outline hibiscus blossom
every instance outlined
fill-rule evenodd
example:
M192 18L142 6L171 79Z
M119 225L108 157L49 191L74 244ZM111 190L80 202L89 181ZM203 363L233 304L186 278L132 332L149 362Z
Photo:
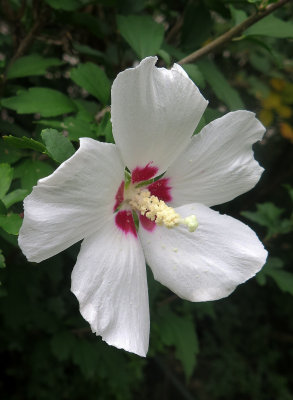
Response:
M265 129L252 113L245 111L232 112L208 124L198 135L192 135L208 103L181 67L175 64L171 70L155 67L156 57L147 57L135 68L128 69L118 75L112 86L112 113L113 133L116 145L99 142L89 138L82 138L77 152L48 177L40 180L24 203L24 219L19 238L19 245L29 261L39 262L53 256L82 239L82 245L72 275L72 291L79 301L81 314L90 324L92 330L109 344L143 356L147 353L149 338L149 310L145 260L151 268L155 278L182 298L192 301L206 301L219 299L228 295L239 285L256 274L265 262L267 253L253 231L246 225L226 215L222 215L208 207L231 200L255 186L263 170L253 158L252 144L262 138Z

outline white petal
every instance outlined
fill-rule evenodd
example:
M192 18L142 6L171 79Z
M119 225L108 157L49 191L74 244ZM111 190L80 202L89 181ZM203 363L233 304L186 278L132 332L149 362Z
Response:
M72 291L79 300L81 314L90 323L92 331L101 336L109 344L145 357L148 348L149 334L149 316L147 282L144 256L139 239L130 234L126 235L115 226L112 220L104 229L83 241L77 261L72 274Z
M264 170L253 157L252 144L261 139L265 130L263 126L255 117L253 113L245 111L235 111L228 114L210 123L197 135L192 138L189 146L174 162L168 169L165 177L169 179L169 184L172 188L172 205L176 206L196 202L211 206L229 201L254 187Z
M172 68L171 70L174 71L176 71L180 73L184 76L189 79L188 75L184 69L178 64L175 63Z
M192 204L174 209L183 217L195 214L198 220L199 226L195 232L189 232L186 228L181 226L170 229L163 227L157 227L151 232L141 228L139 232L147 262L153 271L155 279L162 283L182 298L192 301L206 301L219 299L228 296L237 286L253 276L258 272L265 262L267 253L254 232L246 225L237 220L226 215L221 215L205 206L198 204Z
M185 148L206 107L207 103L195 85L187 76L180 66L175 66L170 70L154 67L158 57L147 57L135 68L128 69L118 75L112 86L112 113L113 133L116 143L121 151L123 160L131 171L138 166L143 167L149 163L159 168L158 174L165 171L168 166Z
M31 193L24 201L24 219L19 236L19 245L29 261L39 262L56 254L99 229L108 219L112 218L116 192L124 176L124 169L116 145L102 143L88 138L81 138L80 143L80 148L71 158L66 161L50 176L40 180Z

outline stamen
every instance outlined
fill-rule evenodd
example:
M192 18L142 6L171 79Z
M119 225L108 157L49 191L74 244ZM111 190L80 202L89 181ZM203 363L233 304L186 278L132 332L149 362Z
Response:
M129 200L129 204L132 208L134 210L145 216L152 221L153 221L158 225L163 225L168 228L172 228L181 224L186 225L190 232L194 232L198 225L198 223L195 215L192 215L184 219L181 218L179 214L175 212L173 208L168 206L163 200L159 200L157 196L151 195L150 191L145 189L136 188L134 192Z

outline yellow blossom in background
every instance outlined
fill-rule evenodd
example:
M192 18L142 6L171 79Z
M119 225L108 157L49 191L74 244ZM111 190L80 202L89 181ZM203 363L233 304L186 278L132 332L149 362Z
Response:
M289 120L292 116L292 109L291 105L293 102L293 85L285 80L280 78L272 78L270 81L270 85L272 89L266 97L261 99L262 110L260 111L259 116L260 119L265 126L269 126L273 124L275 116L281 121L280 126L280 133L284 138L289 139L292 143L293 139L293 129L288 121L284 122L283 120Z
M283 122L281 123L280 124L280 132L283 137L291 141L292 144L293 142L293 127L288 124L288 123Z
M271 86L277 91L282 91L286 86L286 81L282 79L278 78L272 78L270 81Z
M267 127L271 125L272 123L274 114L273 113L270 109L262 109L259 114L259 118L262 123Z

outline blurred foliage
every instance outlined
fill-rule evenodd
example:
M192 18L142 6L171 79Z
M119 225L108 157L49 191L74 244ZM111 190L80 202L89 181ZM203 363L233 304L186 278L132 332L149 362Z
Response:
M58 165L72 155L78 145L78 138L85 136L113 143L110 115L110 87L117 73L148 55L159 55L158 66L168 66L213 40L254 13L276 1L244 0L125 0L2 0L0 10L0 133L5 138L0 140L0 315L1 398L14 400L89 399L172 399L227 400L231 399L288 400L293 399L293 381L291 367L293 360L293 326L292 213L293 191L292 184L293 100L293 64L291 59L293 47L292 2L287 4L248 28L239 36L196 62L184 65L185 70L209 100L209 106L200 123L197 131L205 124L231 110L244 109L254 110L268 129L264 140L255 146L256 157L266 170L256 189L216 208L243 220L256 230L270 254L266 265L257 277L236 290L230 297L217 302L194 304L181 300L157 283L149 272L151 323L150 351L146 360L111 347L92 334L88 325L79 314L77 301L70 291L70 275L78 250L78 245L38 265L27 263L17 246L17 236L22 220L22 201L39 179L53 172Z

